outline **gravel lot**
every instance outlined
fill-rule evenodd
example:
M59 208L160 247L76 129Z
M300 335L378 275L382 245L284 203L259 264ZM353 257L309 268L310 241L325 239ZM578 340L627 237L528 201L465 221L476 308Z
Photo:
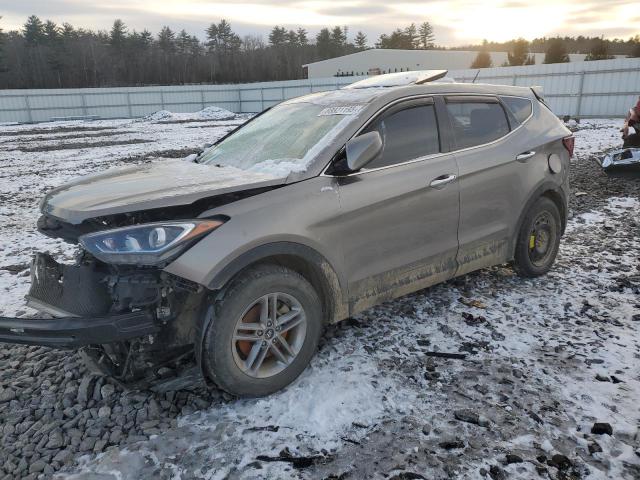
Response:
M620 143L615 121L584 121L577 131L577 156L572 173L572 216L555 269L544 279L521 280L507 266L484 270L370 310L328 330L310 369L289 389L262 400L237 400L197 389L160 395L145 391L124 391L106 378L89 375L76 354L22 346L0 346L0 478L48 478L56 476L80 479L159 478L234 478L555 479L640 479L640 264L638 260L640 216L640 182L637 176L608 177L589 159ZM40 237L35 230L38 199L49 189L75 176L129 163L186 156L245 120L162 115L145 120L74 122L0 128L0 316L33 315L22 300L28 288L28 261L34 250L48 250L61 259L71 259L75 250L63 243ZM442 358L442 352L459 354L457 358Z

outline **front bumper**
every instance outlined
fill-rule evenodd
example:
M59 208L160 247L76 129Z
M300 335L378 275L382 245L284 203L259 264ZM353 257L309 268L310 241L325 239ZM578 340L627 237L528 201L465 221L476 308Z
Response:
M90 345L102 345L157 333L160 329L152 308L135 308L118 311L124 313L112 313L111 308L113 301L108 288L108 274L103 271L93 262L79 262L74 265L58 264L50 255L43 253L36 253L31 264L31 289L26 297L28 306L57 318L20 318L0 317L0 342L66 348L75 348Z
M129 313L94 317L68 317L48 319L0 317L0 342L19 344L47 346L57 348L75 348L88 345L105 344L126 340L157 333L160 329L156 322L153 314L147 311L138 311Z

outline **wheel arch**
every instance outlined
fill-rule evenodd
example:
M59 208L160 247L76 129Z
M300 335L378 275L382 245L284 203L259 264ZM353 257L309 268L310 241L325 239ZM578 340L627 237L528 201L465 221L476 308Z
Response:
M518 220L511 243L511 259L514 255L518 236L527 213L539 199L545 197L550 199L557 207L559 211L562 223L561 228L561 233L564 234L567 225L568 213L568 207L566 195L560 186L551 182L545 182L536 188L529 197L519 215Z
M320 296L323 304L323 317L326 323L334 323L348 317L348 307L346 301L346 286L341 280L335 269L325 257L314 249L305 245L292 242L276 242L259 246L242 254L224 267L210 282L208 288L214 291L221 291L239 275L248 269L257 265L272 264L289 268L304 277L316 290Z

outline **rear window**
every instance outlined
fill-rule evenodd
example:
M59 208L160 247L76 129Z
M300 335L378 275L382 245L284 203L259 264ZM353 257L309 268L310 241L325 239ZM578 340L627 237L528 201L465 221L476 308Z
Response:
M452 121L457 149L461 149L468 148L489 143L502 137L508 134L510 130L506 115L503 108L499 103L475 101L471 102L448 100L447 107Z
M532 103L529 99L514 97L501 97L501 99L505 105L509 110L518 124L522 124L529 118L532 113Z
M433 154L439 153L440 149L435 109L433 105L421 105L412 107L396 112L377 121L367 128L366 132L378 130L383 140L383 152L365 168L370 169L398 164Z

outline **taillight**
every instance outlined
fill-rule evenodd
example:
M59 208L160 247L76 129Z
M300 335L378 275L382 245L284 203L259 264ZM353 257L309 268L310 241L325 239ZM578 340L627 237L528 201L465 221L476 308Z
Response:
M575 137L573 136L564 137L562 141L564 146L568 152L570 156L570 158L573 157L574 153L575 141Z

